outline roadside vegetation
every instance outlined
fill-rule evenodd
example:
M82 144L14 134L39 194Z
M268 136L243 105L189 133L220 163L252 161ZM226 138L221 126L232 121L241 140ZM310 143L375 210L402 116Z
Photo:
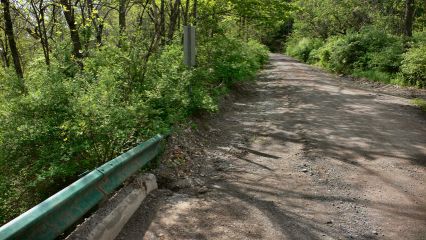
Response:
M370 79L375 81L422 88L426 88L426 6L424 1L405 0L401 1L381 1L353 0L345 1L323 0L297 0L292 2L297 10L293 14L291 33L286 44L285 53L307 63L319 66L337 73Z
M264 4L260 1L188 0L36 0L20 1L2 0L0 12L0 129L0 224L10 220L77 179L79 175L100 165L155 134L168 131L172 126L196 112L214 112L218 109L217 101L236 83L253 79L257 71L268 60L268 48L259 42L269 43L274 40L270 37L287 19L287 12L291 7L288 3L277 0ZM197 67L190 69L183 65L182 31L184 25L197 25Z
M414 99L412 99L412 103L417 106L425 112L426 112L426 101L424 99L416 98Z

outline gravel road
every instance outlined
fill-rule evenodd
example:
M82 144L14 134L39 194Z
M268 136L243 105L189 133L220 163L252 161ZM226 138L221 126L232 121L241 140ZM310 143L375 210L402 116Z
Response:
M272 54L270 63L260 74L257 82L244 89L224 111L200 124L199 142L204 142L203 154L197 158L203 170L177 182L174 191L164 189L156 191L133 216L117 239L359 239L426 239L426 114L410 104L407 99L352 87L333 75L278 54Z

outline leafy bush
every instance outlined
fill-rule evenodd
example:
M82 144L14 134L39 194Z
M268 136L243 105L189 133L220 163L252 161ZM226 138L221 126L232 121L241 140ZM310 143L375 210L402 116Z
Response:
M336 62L340 62L336 59L336 55L332 53L336 48L344 44L342 38L336 37L330 37L325 43L323 46L318 49L311 52L311 59L315 59L315 63L318 65L328 69L336 69Z
M269 58L268 56L269 52L268 48L264 45L255 40L251 40L246 43L245 44L245 49L247 50L252 62L252 66L254 70L258 70L263 64L266 64Z
M350 33L345 35L332 37L328 39L325 45L315 52L316 57L321 65L334 71L347 74L351 73L354 69L358 69L362 71L371 70L373 69L378 71L396 73L399 69L401 60L402 60L401 56L404 51L402 40L397 37L375 29L367 28L362 31L357 33Z
M0 188L6 188L7 192L2 192L0 196L0 216L6 219L20 211L33 205L38 199L46 197L46 192L57 189L57 185L68 180L68 173L73 171L71 165L60 170L58 164L66 161L66 155L63 150L64 143L59 126L66 118L72 118L72 112L69 99L71 92L68 88L66 78L54 65L48 70L36 63L32 66L33 72L26 77L29 94L12 97L5 91L7 97L1 98L0 129Z
M414 47L410 49L403 55L403 59L401 69L401 73L403 78L408 84L413 85L420 87L426 87L426 45L418 47Z
M216 36L200 50L200 54L206 57L201 59L201 63L206 67L206 71L213 70L214 78L218 82L223 83L227 86L229 86L236 82L254 77L256 72L266 60L268 51L264 46L254 42L245 43L234 38L220 36Z
M394 73L398 72L400 67L404 50L402 42L398 41L393 42L395 43L391 43L380 51L372 52L367 52L366 57L368 62L366 67L363 69L373 69L378 70L384 72Z
M308 60L310 60L311 52L319 48L323 45L323 43L320 39L314 38L307 38L305 37L300 39L294 38L293 38L288 42L286 50L286 54L287 54L295 58L304 62L313 62Z
M426 45L426 29L422 30L424 31L414 32L413 34L412 43L413 47L419 47L425 45Z

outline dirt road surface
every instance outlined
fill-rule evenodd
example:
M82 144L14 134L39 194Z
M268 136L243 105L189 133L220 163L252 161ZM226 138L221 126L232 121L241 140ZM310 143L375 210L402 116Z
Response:
M380 239L426 239L426 116L406 99L350 87L337 77L278 54L272 54L270 63L261 73L255 86L248 89L223 112L206 123L207 134L199 141L208 141L199 162L205 166L205 171L180 183L195 191L184 190L174 191L160 190L150 197L135 214L117 239Z

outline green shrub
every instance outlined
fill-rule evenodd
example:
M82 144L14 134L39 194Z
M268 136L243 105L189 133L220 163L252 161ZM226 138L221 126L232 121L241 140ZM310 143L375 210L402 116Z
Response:
M422 30L424 31L414 32L413 31L412 46L415 47L419 47L425 45L426 45L426 29Z
M372 52L367 52L366 56L368 63L365 68L378 70L384 72L394 73L398 72L401 65L402 57L404 50L402 42L397 41L393 43L391 43L380 51Z
M342 38L336 37L331 37L329 38L328 38L324 45L318 49L311 52L311 58L316 60L317 65L328 69L335 70L339 62L335 59L337 55L332 52L339 46L344 44L344 40Z
M21 95L12 97L8 94L0 100L1 111L0 122L0 186L9 190L0 194L0 216L6 219L33 205L39 200L46 197L48 192L58 189L60 185L69 180L69 176L75 174L72 165L59 169L66 160L67 154L64 153L64 143L59 126L66 119L73 118L69 98L72 93L66 83L66 78L56 66L52 63L51 70L47 70L42 64L36 63L31 66L32 71L26 78L28 91L28 95Z
M310 56L311 52L321 47L323 44L322 40L315 38L305 38L307 37L299 39L297 38L293 38L287 43L286 54L304 62L307 62L310 60Z
M420 87L426 87L426 45L422 45L424 46L414 47L410 49L403 55L403 59L401 69L401 73L404 81L410 85L414 85Z
M256 70L258 70L262 65L266 64L269 58L269 55L268 57L269 52L268 48L264 45L255 40L251 40L246 43L245 44L245 48L248 52L248 55L251 56L252 62L252 67Z
M362 31L357 33L349 33L345 35L333 37L328 39L325 45L316 52L316 56L322 66L326 67L334 71L342 73L349 74L355 69L363 71L372 70L377 70L383 72L389 72L393 73L398 72L402 58L401 56L404 51L402 40L396 36L390 35L382 31L368 28L367 28Z
M214 77L218 82L223 83L227 86L231 86L233 83L249 79L254 77L256 72L260 67L262 63L266 62L268 52L266 48L259 44L252 42L245 43L235 38L221 36L217 36L210 41L203 47L200 50L200 55L204 56L201 63L205 66L208 72L208 69L213 70Z
M146 102L150 109L148 119L157 119L159 125L160 122L165 124L163 127L167 126L186 117L189 113L190 98L189 91L192 75L190 70L187 70L182 61L183 57L181 45L171 45L166 47L163 51L153 58L151 60L147 66L146 78L144 80L141 96Z

